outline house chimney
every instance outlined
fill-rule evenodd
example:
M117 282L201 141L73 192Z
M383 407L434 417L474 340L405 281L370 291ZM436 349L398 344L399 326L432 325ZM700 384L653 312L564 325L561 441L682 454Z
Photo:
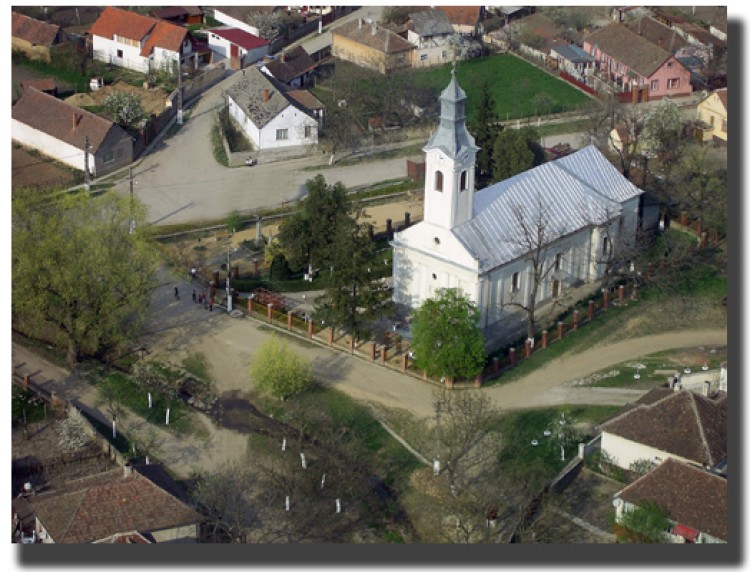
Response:
M362 28L363 20L361 17L358 21L358 28L360 29Z
M263 102L268 102L270 98L270 90L267 88L265 88L264 87L262 97L263 95Z
M72 121L72 126L74 130L78 125L80 121L80 115L75 112L73 112Z
M709 380L705 380L707 381L704 381L703 394L704 396L709 397L711 388L711 383Z

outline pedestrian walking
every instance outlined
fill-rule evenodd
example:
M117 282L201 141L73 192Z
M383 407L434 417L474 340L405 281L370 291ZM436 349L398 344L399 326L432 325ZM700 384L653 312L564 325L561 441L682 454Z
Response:
M209 311L211 311L212 313L214 300L212 297L211 300L209 302Z
M197 296L196 291L197 290L193 289L192 294L192 299L195 304L196 302Z
M176 285L174 288L174 295L175 299L179 299L179 293L178 288Z

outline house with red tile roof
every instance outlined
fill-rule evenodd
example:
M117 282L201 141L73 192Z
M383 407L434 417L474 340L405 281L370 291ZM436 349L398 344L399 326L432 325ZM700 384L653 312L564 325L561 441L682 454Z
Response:
M630 92L640 89L646 89L650 100L668 96L677 97L691 95L690 71L671 53L662 47L655 45L622 24L614 23L596 31L585 38L583 49L597 60L598 78L621 92Z
M11 24L11 41L12 49L24 52L30 58L49 62L51 58L51 48L66 41L66 35L59 26L43 22L17 12L12 11Z
M613 503L616 509L616 521L620 522L624 514L648 503L654 503L666 512L672 525L666 536L669 540L676 543L726 543L728 539L728 483L726 477L671 459L666 459L657 467L620 491L615 496Z
M193 41L187 29L164 20L160 20L111 6L107 6L89 31L92 41L93 56L95 60L145 73L149 73L165 69L173 70L179 60L180 66L197 67L198 58L193 48Z
M119 126L108 120L82 109L70 105L33 87L28 87L12 109L11 133L13 140L74 168L83 171L87 162L90 174L98 177L130 164L133 160L133 138ZM88 161L86 157L86 145L88 145Z
M214 55L214 61L229 59L229 66L233 69L242 69L260 60L268 54L269 42L240 28L219 28L207 30L208 44Z
M145 465L134 468L128 466L70 481L52 490L31 495L26 498L34 514L36 536L44 543L68 544L73 543L154 543L197 542L201 515L179 498L173 481L157 465Z
M608 462L626 470L632 470L640 463L650 463L655 465L668 458L702 467L715 467L727 458L727 404L726 393L720 392L712 397L697 392L680 389L679 385L674 388L657 388L649 392L633 404L625 407L621 412L600 425L602 454Z
M481 21L484 11L483 6L437 6L439 10L445 13L453 27L454 32L466 35L476 36L481 33Z

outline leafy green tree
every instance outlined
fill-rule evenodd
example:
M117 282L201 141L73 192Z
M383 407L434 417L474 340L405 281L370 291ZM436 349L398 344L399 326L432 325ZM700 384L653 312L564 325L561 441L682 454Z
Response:
M503 130L502 124L497 123L498 119L495 101L490 90L489 83L485 80L482 85L482 89L476 116L472 129L476 144L481 148L477 155L477 168L480 175L486 175L492 171L492 159L494 144L499 132Z
M662 543L667 541L666 532L670 529L671 525L667 512L656 503L652 501L644 501L642 504L631 510L625 510L619 520L619 524L623 527L631 531L636 534L635 542L656 543Z
M69 193L61 196L29 190L14 192L12 204L12 312L34 334L52 335L67 346L67 360L73 366L83 352L103 357L135 336L145 314L155 282L157 247L145 224L145 208L139 203L110 192L96 198L84 193ZM131 232L131 221L135 221L135 230Z
M238 210L233 210L228 216L226 221L227 229L230 233L234 233L238 231L242 226L243 221L241 215Z
M544 154L540 144L538 132L535 128L527 126L520 129L504 129L498 136L494 144L492 161L493 165L493 181L501 181L539 165L544 162Z
M286 342L273 335L267 342L260 347L250 367L250 375L255 381L257 388L267 392L283 401L303 391L312 385L313 381L312 366L308 360L292 352Z
M288 263L283 253L278 253L273 256L270 266L269 274L271 280L288 280L292 274Z
M715 231L722 235L726 233L728 212L728 182L726 169L716 169L704 147L698 145L689 147L684 158L676 168L673 179L675 183L670 191L670 198L677 203L680 209L688 214L690 218L697 219L701 221L705 227Z
M383 290L373 265L375 258L375 244L369 236L367 225L357 223L356 219L350 218L346 224L342 222L334 239L335 248L332 252L329 285L324 295L316 300L315 313L316 321L325 321L325 324L351 332L357 339L370 332L368 324L389 312L391 308L389 293Z
M134 128L139 126L146 119L147 115L142 107L140 99L137 94L127 92L115 91L104 100L104 106L106 110L112 117L114 122L125 127Z
M412 326L414 358L417 367L426 371L429 375L456 378L472 378L481 373L486 359L483 334L478 326L479 312L476 305L455 288L439 289L435 298L427 299L415 313Z
M299 211L284 221L280 226L278 238L280 246L291 268L296 271L309 267L316 269L323 269L330 266L332 248L339 224L347 219L353 211L353 204L348 200L346 187L340 181L333 185L327 184L324 177L319 174L306 182L308 194Z

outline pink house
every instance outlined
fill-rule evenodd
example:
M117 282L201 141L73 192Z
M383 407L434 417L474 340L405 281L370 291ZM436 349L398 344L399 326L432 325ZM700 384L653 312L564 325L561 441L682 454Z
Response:
M672 54L661 47L650 42L637 33L630 30L621 24L614 23L591 34L584 41L584 50L597 60L598 75L601 80L613 86L620 92L628 92L640 89L646 89L649 100L658 99L666 96L679 97L691 94L690 73Z

